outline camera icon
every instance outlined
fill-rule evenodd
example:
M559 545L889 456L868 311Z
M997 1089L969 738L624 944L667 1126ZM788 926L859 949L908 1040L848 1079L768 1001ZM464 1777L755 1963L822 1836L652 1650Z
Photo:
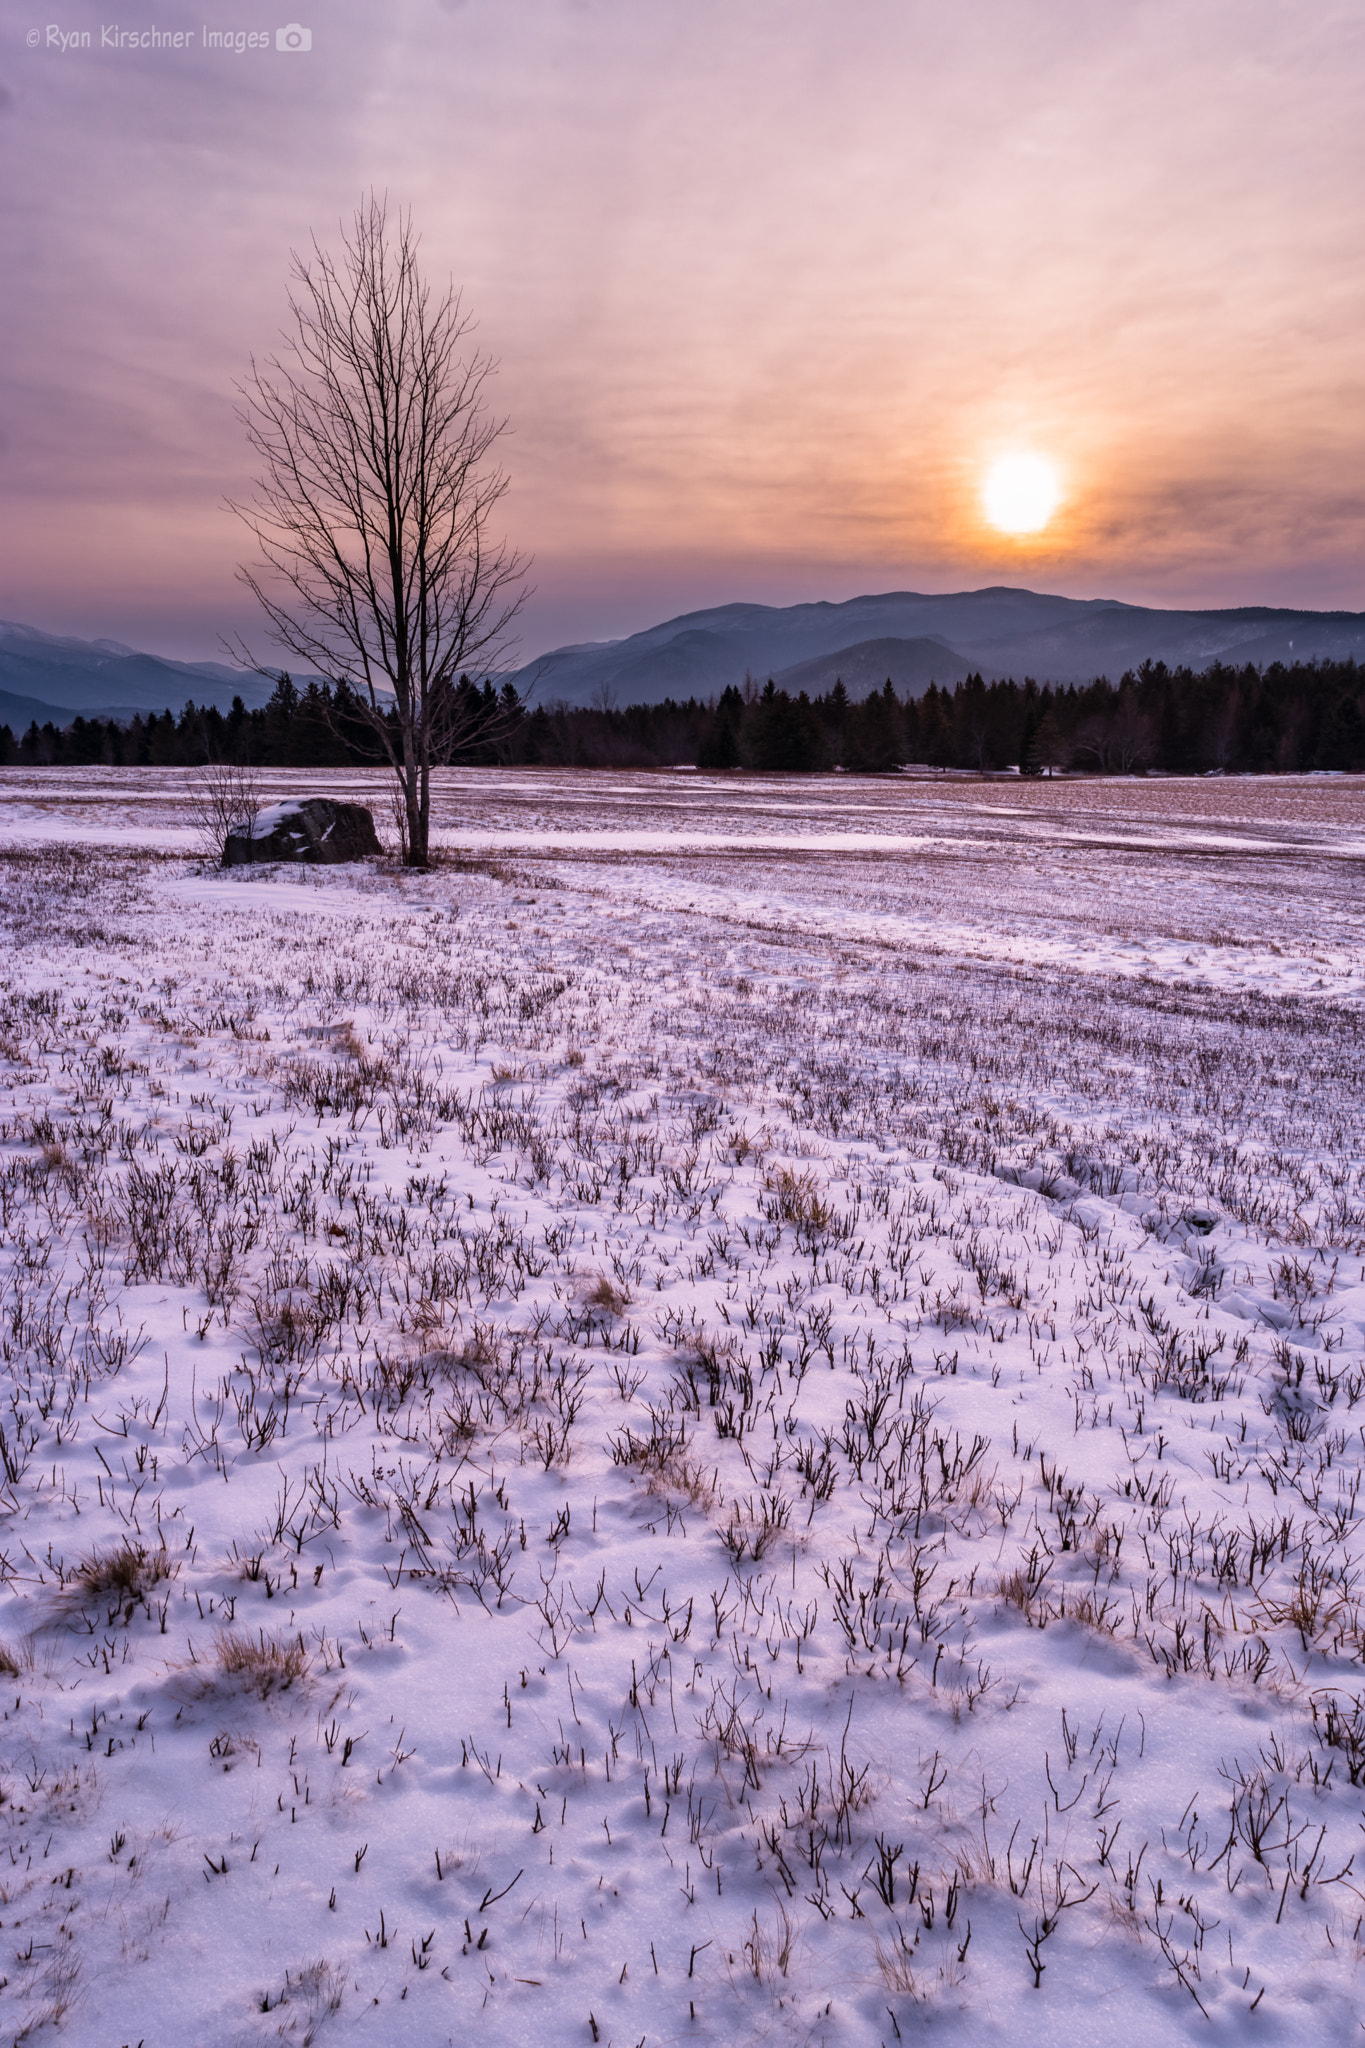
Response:
M276 29L275 44L277 51L292 53L310 52L312 45L312 31L295 22Z

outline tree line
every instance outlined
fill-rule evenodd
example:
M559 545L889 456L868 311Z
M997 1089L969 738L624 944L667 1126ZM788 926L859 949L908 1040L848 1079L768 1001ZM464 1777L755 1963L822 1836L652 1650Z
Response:
M971 676L950 689L933 686L918 699L901 699L891 682L862 702L852 702L841 682L815 698L747 680L712 700L595 708L525 703L511 686L460 680L453 693L449 730L460 736L451 756L466 764L645 768L693 764L711 770L887 772L908 763L973 772L1018 766L1025 775L1070 768L1106 774L1365 770L1365 668L1349 660L1192 670L1150 661L1120 678L1062 687ZM10 765L196 766L215 761L267 767L379 767L392 758L372 714L343 684L297 686L285 675L264 708L248 711L238 697L227 714L194 705L124 721L78 718L64 728L34 723L19 737L0 724L0 763Z

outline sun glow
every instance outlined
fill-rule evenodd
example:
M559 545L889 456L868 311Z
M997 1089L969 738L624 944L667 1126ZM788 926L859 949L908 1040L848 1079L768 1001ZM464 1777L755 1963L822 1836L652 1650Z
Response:
M1002 457L989 472L984 489L984 503L987 519L998 529L1006 533L1025 534L1038 532L1047 525L1060 499L1060 485L1055 467L1044 458L1031 454L1016 454Z

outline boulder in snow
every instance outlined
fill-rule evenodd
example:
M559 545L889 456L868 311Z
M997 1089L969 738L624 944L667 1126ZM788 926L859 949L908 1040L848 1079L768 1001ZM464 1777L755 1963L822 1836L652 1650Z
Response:
M370 810L362 805L318 797L284 802L261 810L247 829L228 833L221 862L224 867L271 862L339 863L358 860L382 852Z

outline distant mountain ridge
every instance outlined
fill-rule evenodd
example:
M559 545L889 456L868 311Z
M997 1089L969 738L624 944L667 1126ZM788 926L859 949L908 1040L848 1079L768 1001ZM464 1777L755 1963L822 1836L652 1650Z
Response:
M73 721L76 714L68 707L54 704L43 700L0 690L0 724L8 725L12 732L17 734L27 730L31 723L43 724L51 722L60 727L64 727Z
M851 697L865 696L890 674L902 694L921 695L931 681L950 685L969 673L1067 683L1118 675L1148 658L1203 669L1218 659L1237 664L1365 656L1365 613L1261 607L1190 611L1158 610L1108 599L1081 600L1005 587L938 595L898 592L782 607L738 603L689 613L618 641L562 647L525 666L513 680L542 704L624 704L711 696L749 675L815 694L841 676Z
M794 695L803 690L812 697L825 694L841 680L851 700L862 700L891 680L901 698L922 696L932 683L955 684L971 672L972 664L944 641L933 636L910 639L887 637L861 642L778 671L773 680Z
M0 721L25 726L33 719L66 724L77 715L123 719L169 709L178 714L188 700L227 711L238 694L249 709L265 704L274 690L274 679L216 663L187 663L149 655L107 639L89 641L47 634L17 623L0 621Z

